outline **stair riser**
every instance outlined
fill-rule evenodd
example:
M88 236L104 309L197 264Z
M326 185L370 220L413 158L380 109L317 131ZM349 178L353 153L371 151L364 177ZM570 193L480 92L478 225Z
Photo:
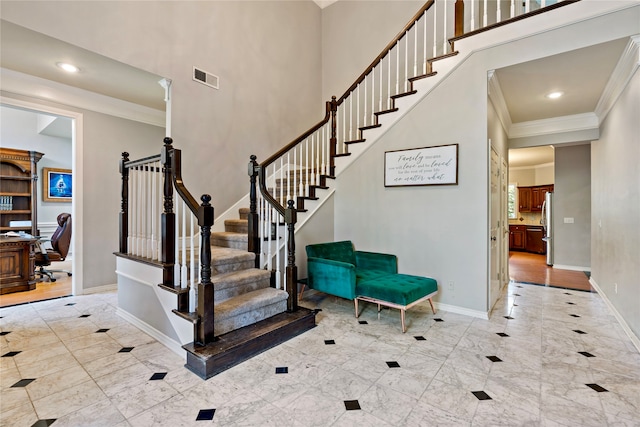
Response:
M225 231L228 232L247 234L248 232L248 225L246 224L225 224Z
M252 259L247 261L233 262L223 263L217 264L212 264L212 275L226 273L234 271L239 271L249 269L255 267L255 263ZM215 263L215 259L211 262Z
M234 297L250 292L260 289L270 287L270 277L266 277L266 278L259 280L250 281L246 283L239 283L231 287L227 287L224 289L214 290L214 300L215 304L220 303Z
M248 246L247 239L236 239L226 236L214 236L212 233L211 240L211 245L216 246L237 249L244 250L248 250Z
M245 326L251 325L280 313L286 311L287 307L287 301L283 300L276 303L253 309L241 314L240 315L221 320L214 320L214 331L216 336L241 328Z

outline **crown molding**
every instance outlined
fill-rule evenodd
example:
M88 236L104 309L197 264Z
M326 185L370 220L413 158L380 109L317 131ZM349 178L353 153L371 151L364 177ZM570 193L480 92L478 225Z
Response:
M536 169L555 166L554 165L556 164L553 162L549 162L547 163L535 165L525 166L509 167L509 170L521 170Z
M600 123L604 120L624 89L640 66L640 35L635 35L630 37L629 41L611 76L595 109L595 114L598 116Z
M77 108L84 109L131 120L161 127L165 127L165 112L85 90L4 68L0 68L1 82L0 88L3 92L16 94Z
M508 134L510 139L546 135L557 133L573 132L583 130L598 129L600 121L595 113L584 113L575 115L556 117L547 119L524 122L513 124L509 130Z
M494 70L490 70L488 73L488 96L496 112L504 130L508 134L512 125L512 121L508 109L499 81L498 77Z

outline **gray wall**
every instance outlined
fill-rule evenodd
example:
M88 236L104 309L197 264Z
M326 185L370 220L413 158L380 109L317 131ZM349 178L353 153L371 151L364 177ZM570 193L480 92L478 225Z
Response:
M640 217L640 135L640 101L640 75L637 70L632 79L602 125L600 139L591 143L592 201L592 247L591 254L592 278L598 285L617 310L624 318L636 337L640 337L640 252L640 228L638 224Z
M191 166L184 171L185 184L194 195L211 193L215 210L221 213L248 192L246 165L251 154L263 160L325 116L321 95L321 9L310 1L91 1L2 1L2 18L36 31L173 80L173 135L176 147L183 149L183 159ZM220 76L220 90L214 90L193 81L191 77L193 65Z
M554 265L585 268L589 272L591 252L591 179L590 146L587 144L564 147L559 145L555 149L555 176L553 212L554 236ZM574 223L565 223L564 218L573 218Z

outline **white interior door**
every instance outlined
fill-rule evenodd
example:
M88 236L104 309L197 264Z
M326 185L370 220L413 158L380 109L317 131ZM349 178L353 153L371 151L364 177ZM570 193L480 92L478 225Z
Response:
M490 172L490 193L489 222L490 226L489 255L489 297L488 299L489 311L493 308L500 295L501 288L500 283L500 261L501 243L503 239L500 213L501 209L501 168L500 157L491 145Z
M502 229L500 251L500 276L501 288L507 285L509 281L508 263L509 259L509 236L508 213L508 167L506 159L502 156L501 160L500 181L501 192L500 190L501 205L500 214Z

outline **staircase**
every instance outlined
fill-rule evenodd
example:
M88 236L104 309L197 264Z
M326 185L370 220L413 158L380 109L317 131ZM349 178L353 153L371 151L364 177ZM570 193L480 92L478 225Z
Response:
M171 139L167 137L162 154L131 163L123 152L123 210L120 215L121 226L120 253L130 257L150 258L162 267L162 283L158 287L177 295L177 308L171 311L193 325L193 342L181 346L187 353L186 367L205 380L295 336L315 327L315 311L297 306L297 268L295 264L295 229L298 213L305 213L302 224L329 195L331 182L373 142L462 60L453 48L453 39L449 39L437 55L435 45L432 57L427 54L427 30L431 28L427 12L435 19L434 1L430 0L341 97L327 102L325 119L260 164L252 157L249 164L250 194L238 204L250 208L235 206L238 218L232 208L216 220L224 223L224 231L212 231L213 211L208 194L202 196L203 205L199 205L184 186L181 175L180 150L173 148ZM139 229L130 234L127 220L128 192L151 182L152 191L163 188L158 197L132 196L131 200L151 200L152 205L163 206L158 233L163 240L156 243L152 232L145 245L145 225L134 222ZM186 250L184 240L194 237L193 218L197 218L200 229L200 257L195 257L195 245ZM192 267L187 273L186 253L192 259L211 259L210 267L206 262L197 271ZM128 186L128 168L137 167L136 185ZM127 242L138 239L135 234L143 235L133 252ZM400 58L402 53L425 52L422 56ZM164 187L155 177L164 174ZM173 189L178 195L174 212ZM191 230L186 227L186 217L191 219ZM440 75L433 68L437 61ZM148 209L143 203L134 207Z

